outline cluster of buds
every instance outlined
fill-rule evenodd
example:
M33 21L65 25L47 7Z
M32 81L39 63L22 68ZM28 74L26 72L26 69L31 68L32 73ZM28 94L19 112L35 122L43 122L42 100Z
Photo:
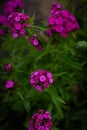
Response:
M53 79L52 73L46 70L38 70L34 72L30 75L30 84L37 90L41 92L44 88L48 88L52 83L53 85L54 80Z
M4 68L7 72L8 71L11 69L11 64L9 63L5 65Z
M30 43L34 46L35 46L38 51L41 51L42 49L42 45L40 41L38 39L36 34L35 33L32 37L31 39L30 37Z
M49 112L44 110L39 110L38 112L33 115L29 122L29 129L27 130L50 130L52 126L53 122L52 124L52 118Z
M51 31L59 33L62 37L67 37L69 33L73 31L74 30L79 29L79 27L78 23L73 15L69 10L63 9L62 10L62 6L63 5L59 4L53 3L55 4L52 4L51 12L51 16L49 17L48 22L50 27L50 31L48 32L47 30L47 33L49 33L49 36L52 32Z
M23 13L15 12L16 13L12 13L12 14L8 16L8 32L13 34L11 35L15 38L16 38L20 35L26 35L26 28L30 28L30 24L28 22L29 17L27 16Z

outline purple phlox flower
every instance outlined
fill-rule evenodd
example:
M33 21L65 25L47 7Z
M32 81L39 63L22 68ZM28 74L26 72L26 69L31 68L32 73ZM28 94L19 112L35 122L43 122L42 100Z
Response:
M7 25L7 20L6 16L0 14L0 25L8 26Z
M22 0L15 0L15 1L17 5L17 7L22 8L24 8L24 2L23 4Z
M17 11L18 9L22 9L24 6L23 2L21 1L23 0L9 0L5 3L4 8L4 14L8 16L10 14Z
M15 28L16 30L20 30L21 28L21 24L19 23L14 23Z
M41 51L43 46L41 45L43 44L39 44L37 47L37 50L40 51Z
M7 89L12 88L13 88L14 84L14 81L10 80L8 80L5 82L5 86Z
M16 18L15 16L15 21L18 22L20 21L20 17L18 15Z
M51 15L48 20L49 26L51 31L52 29L52 32L57 32L58 33L63 37L67 37L69 33L75 30L80 28L77 21L76 20L76 19L72 13L68 10L66 9L62 9L62 5L61 4L57 4L55 2L52 6L51 11Z
M20 35L24 35L26 33L24 29L21 29L20 31Z
M43 82L47 81L46 80L46 77L43 75L40 76L40 81Z
M35 88L37 91L42 92L42 87L40 85L36 85Z
M38 39L34 36L30 39L30 42L35 46L37 46L39 43Z
M43 89L48 88L52 83L53 85L54 80L53 79L52 73L46 70L38 70L34 72L30 75L30 83L36 90L41 92Z
M38 51L41 51L42 49L42 45L40 41L40 39L39 41L36 34L35 33L31 39L30 37L30 43L34 45Z
M14 33L12 34L13 38L18 38L19 34L18 36L18 33Z
M62 4L58 3L57 5L57 3L53 3L51 9L51 14L54 15L55 13L56 12L62 9Z
M9 63L5 65L4 69L8 71L9 70L11 69L11 64Z
M52 30L50 29L47 29L45 32L50 38L53 34Z
M29 17L24 14L22 14L21 19L25 21L28 19L28 18Z
M24 13L17 12L10 14L8 17L8 32L11 33L14 38L16 38L21 35L24 36L26 36L26 31L27 25L29 25L28 21L27 23L28 18Z
M48 111L40 109L42 110L40 111L39 109L38 112L34 114L31 118L29 122L29 130L46 130L50 130L53 124L51 115L50 114ZM33 129L31 129L31 128L32 128Z

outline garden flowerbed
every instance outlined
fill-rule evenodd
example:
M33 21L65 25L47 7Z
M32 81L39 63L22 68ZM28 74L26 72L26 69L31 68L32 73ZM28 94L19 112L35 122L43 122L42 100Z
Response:
M86 109L87 97L87 80L86 76L87 68L87 40L85 32L87 31L85 22L87 20L83 14L83 21L80 20L80 11L74 12L78 9L70 5L69 1L65 4L58 3L52 2L50 9L50 14L47 20L41 25L37 25L35 22L35 15L29 16L24 13L24 3L20 0L7 0L3 7L3 12L0 16L0 38L1 42L0 47L0 105L0 130L54 130L87 130L87 118L86 120L87 113ZM80 23L84 21L84 26Z

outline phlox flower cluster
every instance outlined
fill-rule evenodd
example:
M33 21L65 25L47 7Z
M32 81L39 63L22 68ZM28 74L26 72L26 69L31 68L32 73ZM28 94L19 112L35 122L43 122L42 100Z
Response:
M30 84L37 90L41 92L44 88L48 88L52 83L53 85L54 80L53 79L52 73L46 70L38 70L34 72L30 75Z
M38 40L37 35L33 35L31 39L30 37L30 43L37 48L38 51L41 51L42 49L42 45L40 41Z
M50 114L50 112L43 110L39 110L38 112L33 115L29 122L29 129L27 130L50 130L52 126L53 122L52 124L52 118Z
M4 35L4 31L3 27L6 26L7 26L7 21L6 16L0 14L0 35L3 36Z
M51 34L53 30L53 32L55 32L59 33L62 37L67 37L69 33L73 31L74 30L79 29L79 27L78 23L73 15L69 10L63 9L62 10L62 5L60 4L53 3L52 6L51 11L51 15L48 20L48 22L50 27L50 31L48 31L46 32L50 35L49 36L53 34Z
M7 89L12 88L13 88L14 85L14 81L12 80L8 80L5 82L5 86Z
M9 0L5 3L4 8L4 14L7 16L14 12L18 11L18 10L23 8L24 6L23 2L21 1L23 0Z
M11 14L8 16L8 32L13 34L11 35L15 38L16 38L20 35L26 35L26 30L24 29L29 28L30 28L30 24L28 22L29 17L24 14L25 13L16 12Z

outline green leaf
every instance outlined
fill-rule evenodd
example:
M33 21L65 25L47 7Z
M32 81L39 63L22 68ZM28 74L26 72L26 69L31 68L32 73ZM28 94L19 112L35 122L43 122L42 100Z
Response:
M52 127L51 130L60 130L58 128L54 127Z
M30 104L29 100L25 100L24 102L24 106L25 110L29 113L30 109Z
M24 101L24 98L21 92L20 91L16 91L16 93L21 100Z
M77 43L77 48L80 49L86 49L87 51L87 41L80 41L78 42Z

